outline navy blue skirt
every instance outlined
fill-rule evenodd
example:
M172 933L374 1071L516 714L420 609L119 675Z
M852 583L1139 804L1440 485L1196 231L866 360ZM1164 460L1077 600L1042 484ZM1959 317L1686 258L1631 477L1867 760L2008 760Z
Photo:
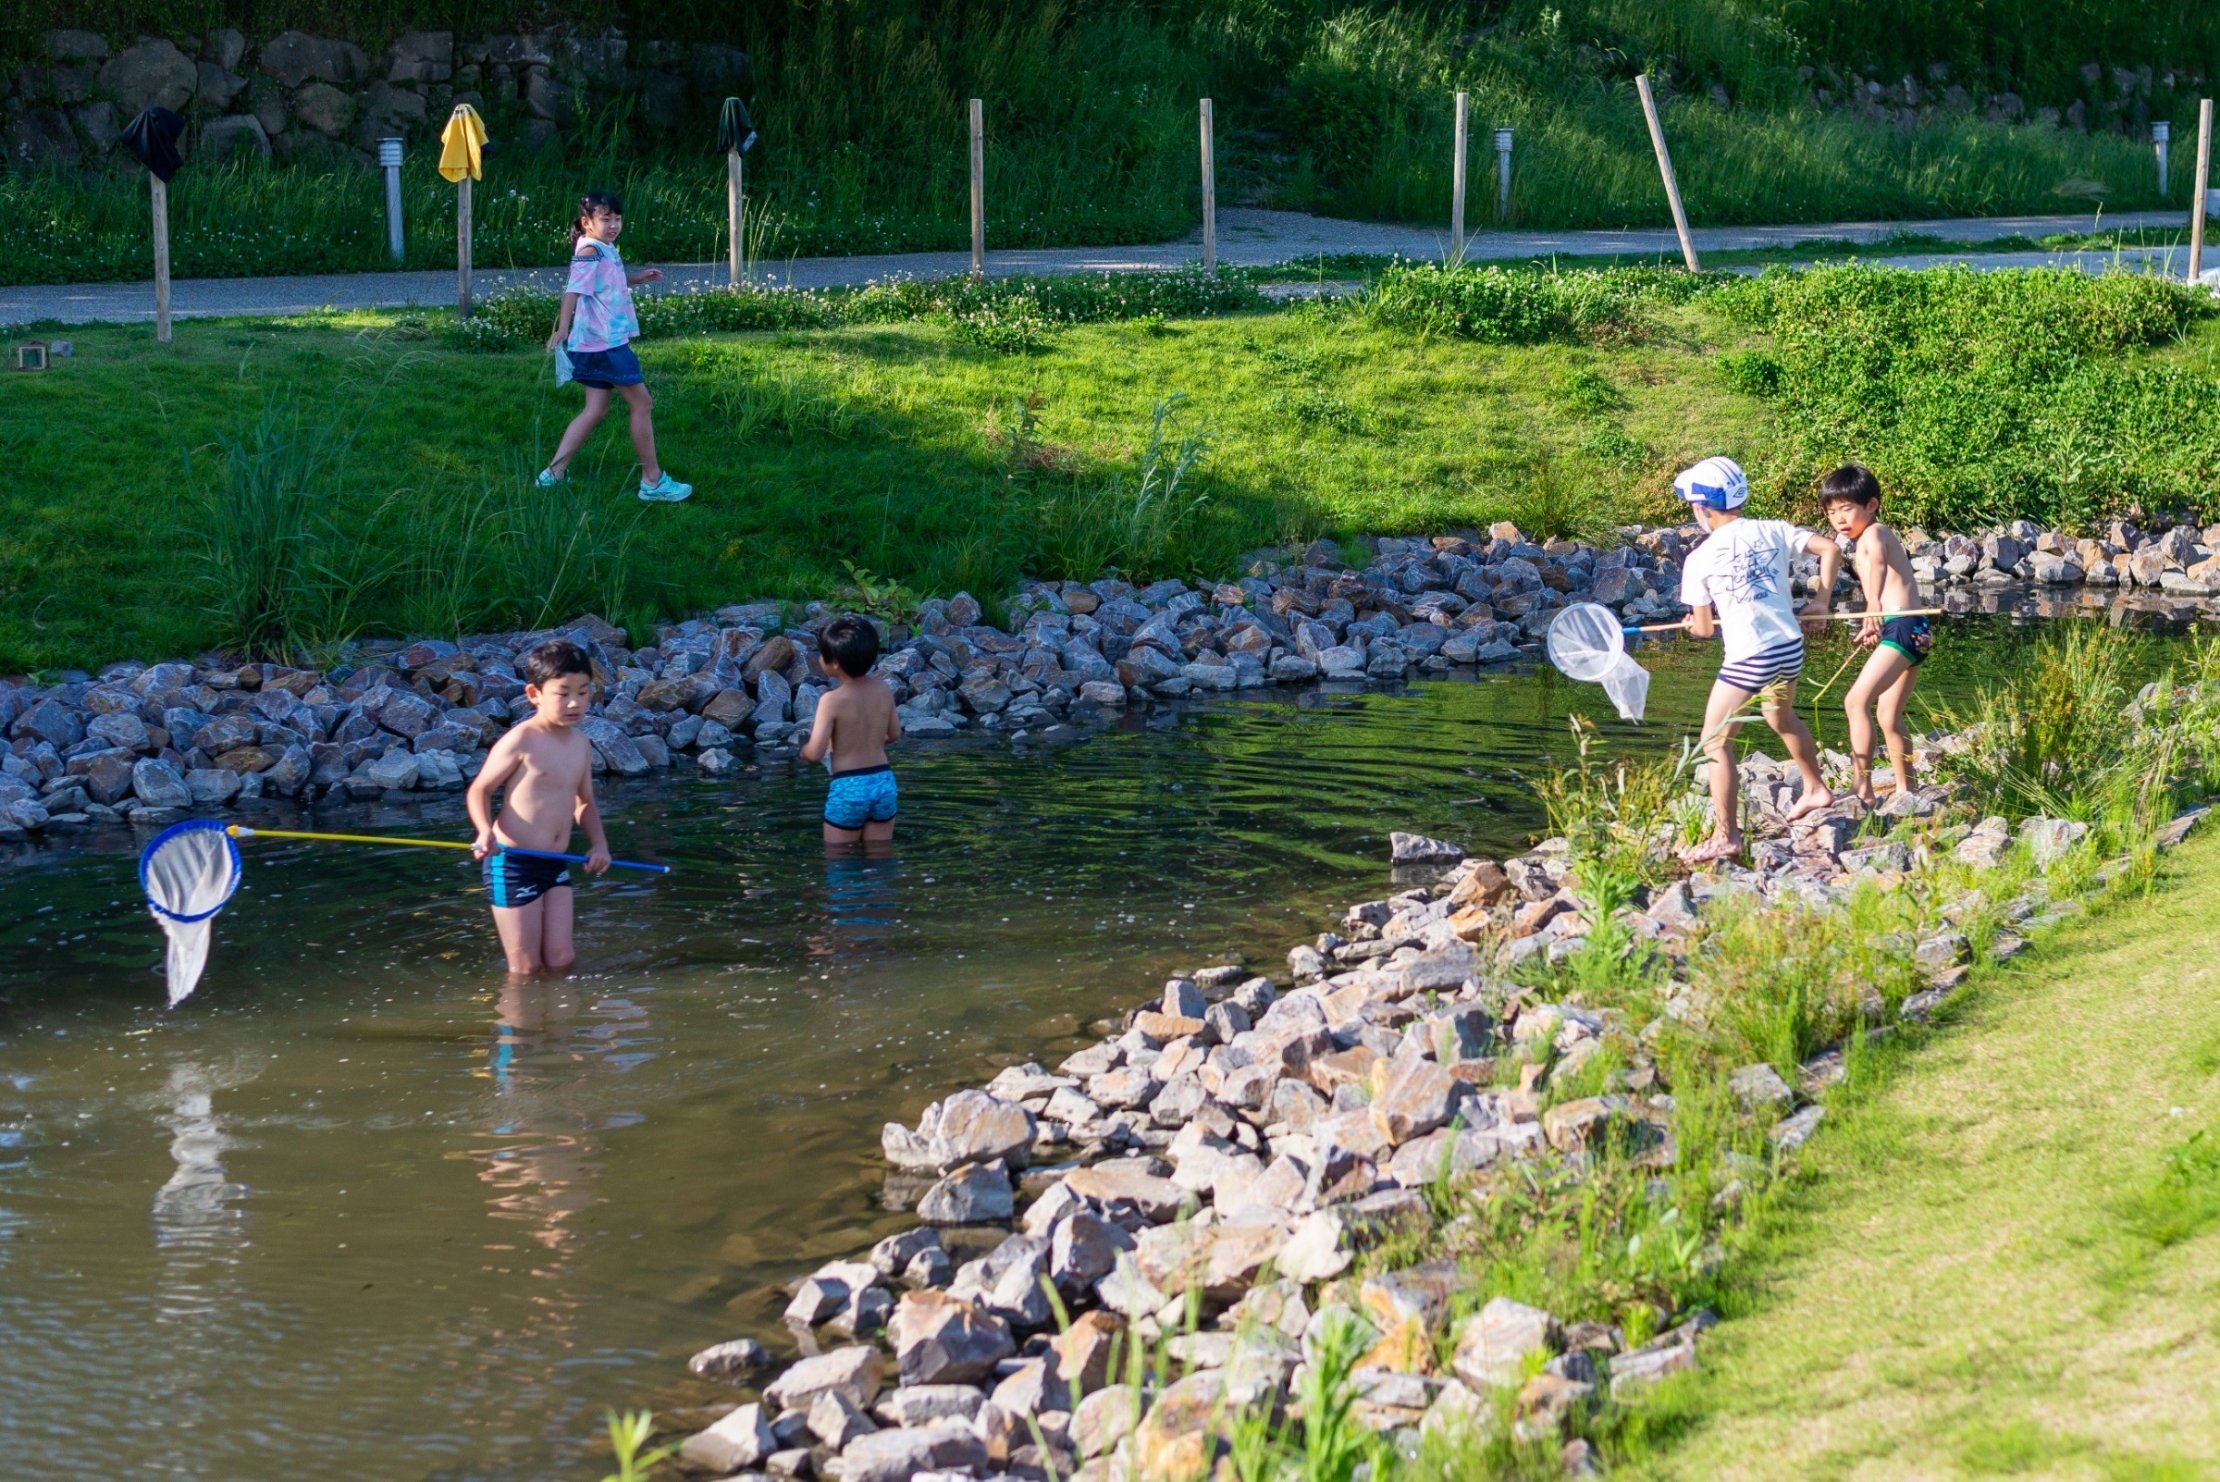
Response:
M634 353L627 344L607 350L597 351L568 351L572 369L572 380L580 385L602 389L644 384L644 376Z

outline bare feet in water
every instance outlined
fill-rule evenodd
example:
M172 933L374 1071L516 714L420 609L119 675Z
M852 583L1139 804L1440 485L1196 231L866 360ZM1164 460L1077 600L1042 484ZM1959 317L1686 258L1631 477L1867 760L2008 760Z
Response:
M1785 814L1785 820L1792 824L1805 817L1829 807L1835 800L1832 791L1823 787L1807 791Z
M1740 854L1741 844L1740 838L1730 838L1723 835L1715 835L1704 843L1681 850L1679 857L1683 863L1694 866L1733 859Z

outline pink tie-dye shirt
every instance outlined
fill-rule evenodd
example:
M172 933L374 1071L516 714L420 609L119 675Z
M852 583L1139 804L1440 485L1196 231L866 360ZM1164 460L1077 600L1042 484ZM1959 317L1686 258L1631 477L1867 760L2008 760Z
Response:
M566 292L579 295L566 348L574 352L605 351L623 346L638 335L639 327L630 288L621 258L613 246L582 237L579 246L592 249L592 253L573 257Z

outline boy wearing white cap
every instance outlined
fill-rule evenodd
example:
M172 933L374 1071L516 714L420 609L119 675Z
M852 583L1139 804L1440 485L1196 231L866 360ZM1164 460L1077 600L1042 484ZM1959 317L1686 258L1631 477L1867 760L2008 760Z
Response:
M1708 536L1689 556L1683 570L1681 599L1691 610L1686 629L1697 638L1722 637L1725 653L1707 708L1702 744L1711 761L1710 782L1717 822L1712 838L1682 854L1691 865L1732 858L1740 852L1739 791L1731 729L1735 715L1758 696L1765 720L1781 738L1803 781L1802 797L1787 815L1791 822L1834 801L1820 774L1815 739L1792 707L1803 660L1802 623L1826 614L1842 555L1833 540L1787 522L1746 518L1739 513L1749 494L1746 475L1733 460L1714 456L1681 473L1675 480L1676 489ZM1800 551L1819 558L1818 599L1801 618L1791 602L1791 558Z

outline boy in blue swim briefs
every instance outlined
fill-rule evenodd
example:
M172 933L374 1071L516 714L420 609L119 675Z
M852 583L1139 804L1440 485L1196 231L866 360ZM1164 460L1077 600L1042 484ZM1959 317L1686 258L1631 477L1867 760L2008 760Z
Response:
M1932 630L1924 615L1890 618L1867 617L1862 623L1857 642L1874 650L1845 699L1855 795L1870 808L1878 800L1871 779L1877 724L1886 746L1897 791L1910 789L1911 745L1904 717L1919 671L1933 645ZM1869 613L1899 612L1917 605L1919 590L1907 550L1895 531L1878 520L1881 490L1875 475L1861 465L1849 464L1827 475L1821 484L1822 505L1832 529L1855 544L1854 565Z
M467 794L468 813L477 831L472 854L481 860L497 930L512 974L565 969L574 961L572 887L566 863L508 852L512 849L565 852L575 825L585 831L590 847L584 870L596 875L610 868L610 856L591 781L592 748L578 726L591 709L593 682L589 657L573 643L553 639L528 650L517 663L534 715L510 729L495 743ZM492 811L495 792L503 794L498 819Z
M899 793L886 753L886 745L901 740L901 731L893 694L884 681L872 673L880 652L879 632L867 618L842 614L823 627L817 641L822 667L837 683L817 704L810 736L800 752L805 761L825 760L832 776L823 814L823 839L829 847L892 840Z

